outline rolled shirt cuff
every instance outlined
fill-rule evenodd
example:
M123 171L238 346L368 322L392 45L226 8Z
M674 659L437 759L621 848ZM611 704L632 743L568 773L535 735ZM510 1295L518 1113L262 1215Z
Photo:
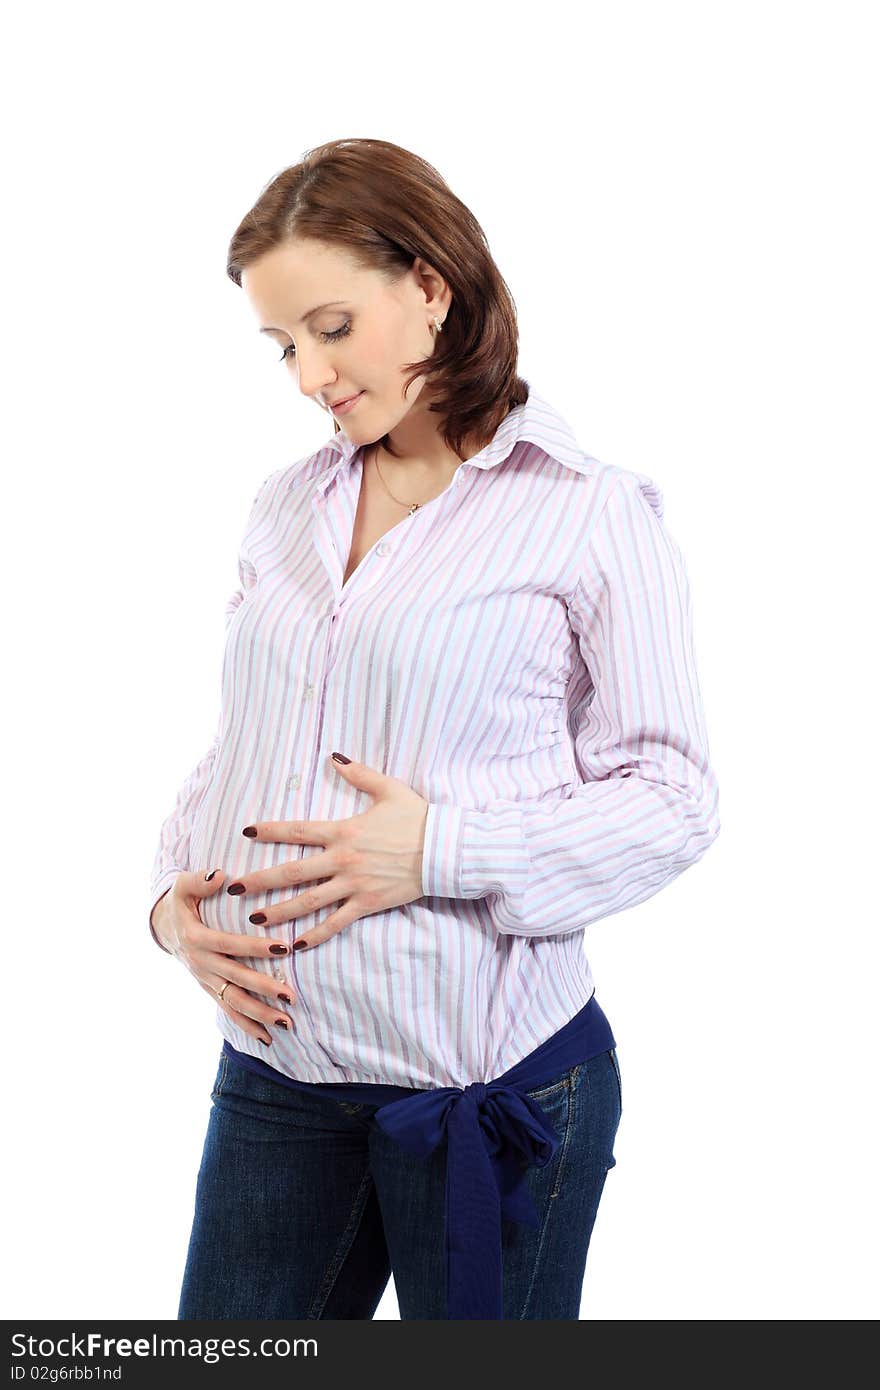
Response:
M175 868L170 868L162 873L152 886L149 899L148 910L148 923L150 932L157 945L166 953L171 954L161 942L157 936L151 920L153 910L159 901L172 886L182 870Z
M472 899L482 897L490 893L512 893L515 898L523 889L528 876L528 857L523 834L522 811L511 805L492 811L483 811L455 806L430 803L426 817L422 864L422 895Z

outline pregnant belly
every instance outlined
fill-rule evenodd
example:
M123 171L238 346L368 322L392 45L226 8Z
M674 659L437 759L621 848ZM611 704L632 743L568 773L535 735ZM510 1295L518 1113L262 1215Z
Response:
M277 902L287 901L302 888L278 888L240 895L229 895L225 888L236 879L259 870L317 853L323 853L323 847L257 842L243 836L242 827L257 820L278 819L273 810L264 808L255 815L252 795L245 799L230 798L227 790L220 799L215 797L210 788L198 809L192 827L188 867L192 872L206 873L216 868L225 874L225 882L222 890L199 903L199 914L205 925L214 929L282 940L289 937L289 924L269 928L248 922L249 915ZM314 923L314 918L303 919L303 926Z

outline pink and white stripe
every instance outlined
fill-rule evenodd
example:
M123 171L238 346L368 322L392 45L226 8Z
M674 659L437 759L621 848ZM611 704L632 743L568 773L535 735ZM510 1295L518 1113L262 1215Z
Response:
M240 586L228 604L219 730L210 748L184 783L160 834L150 888L150 909L181 871L219 867L232 877L323 850L319 847L254 844L240 830L258 819L341 819L369 809L369 797L347 785L329 760L332 749L405 781L428 801L422 899L361 919L320 945L277 962L248 962L292 983L291 1032L274 1031L269 1052L217 1010L218 1027L231 1044L301 1081L462 1087L506 1072L569 1021L595 990L582 935L588 924L646 900L702 856L719 833L718 788L712 769L694 655L689 585L683 555L663 523L663 494L648 476L603 463L581 450L565 420L532 390L527 402L509 413L486 448L460 466L446 490L382 536L343 586L362 474L362 454L342 430L314 454L269 475L256 494L239 555ZM248 913L291 896L280 888L257 899L218 893L201 904L206 925L288 940L330 914L330 907L280 927L254 928Z

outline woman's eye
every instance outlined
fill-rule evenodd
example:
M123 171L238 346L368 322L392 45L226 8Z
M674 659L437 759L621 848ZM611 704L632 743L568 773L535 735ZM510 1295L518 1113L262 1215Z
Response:
M351 323L349 321L338 330L323 332L320 335L325 342L333 342L350 335L351 331ZM289 356L295 355L295 348L293 344L289 344L283 350L282 357L278 360L282 362L287 361Z

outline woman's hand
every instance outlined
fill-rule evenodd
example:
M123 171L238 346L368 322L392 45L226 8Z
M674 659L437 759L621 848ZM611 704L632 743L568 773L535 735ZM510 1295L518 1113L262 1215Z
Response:
M294 996L288 985L238 962L234 957L271 958L290 953L286 944L239 933L227 933L206 927L199 916L198 901L216 893L223 883L224 875L217 869L208 880L205 873L182 872L152 910L153 926L162 945L188 968L199 984L243 1031L265 1043L271 1043L272 1026L290 1028L290 1022L282 1009L269 1007L255 995L290 1005ZM219 1000L216 994L228 980L232 982Z
M289 899L260 909L249 920L272 926L308 915L331 904L343 904L315 927L294 942L294 947L318 945L361 917L422 898L422 860L425 826L429 804L403 781L353 761L332 764L355 787L371 794L374 804L360 815L337 821L287 821L263 822L244 828L243 833L261 842L322 845L326 852L256 871L232 882L226 890L232 894L250 894L326 880Z

